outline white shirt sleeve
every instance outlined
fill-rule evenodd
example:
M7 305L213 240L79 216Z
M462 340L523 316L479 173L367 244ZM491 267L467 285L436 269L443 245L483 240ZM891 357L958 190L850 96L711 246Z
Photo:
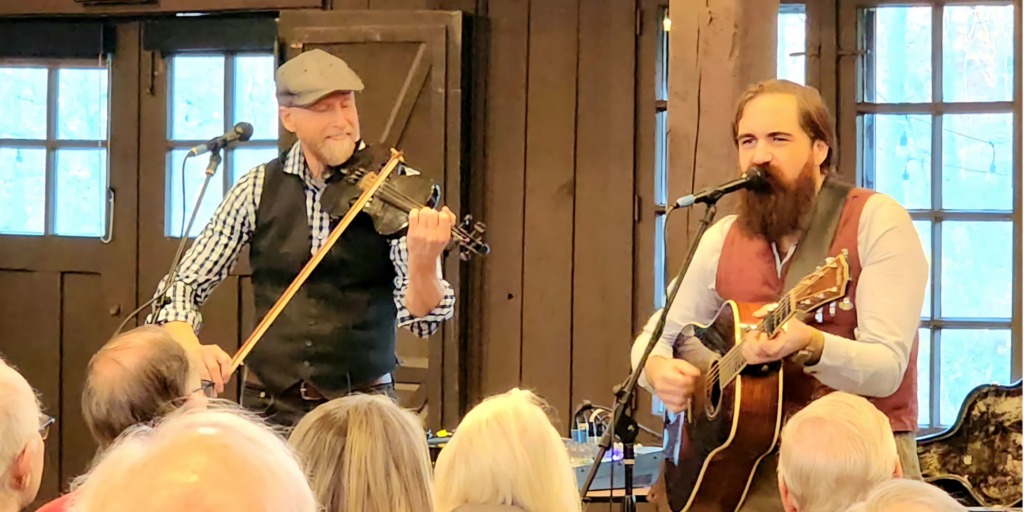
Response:
M732 214L710 227L701 241L679 290L676 299L667 315L665 329L649 357L660 356L673 359L673 344L685 325L695 322L706 324L711 322L723 302L716 289L716 279L719 260L726 236L736 217ZM651 318L632 346L631 355L632 368L636 368L656 327L661 310L658 310ZM639 385L651 390L645 374L641 373Z
M819 363L804 370L824 384L835 389L865 396L884 397L893 394L901 383L909 363L913 341L919 327L929 269L919 237L906 210L888 195L875 194L866 201L858 227L858 249L862 270L857 284L855 304L858 324L852 340L826 333L824 347Z

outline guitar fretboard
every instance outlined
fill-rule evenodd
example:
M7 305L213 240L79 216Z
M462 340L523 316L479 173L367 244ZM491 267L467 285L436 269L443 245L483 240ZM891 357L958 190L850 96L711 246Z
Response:
M777 332L795 313L793 309L794 295L792 291L780 302L778 307L768 313L758 326L757 330L766 333L770 337L774 336ZM741 346L737 345L727 352L719 362L718 374L721 378L721 387L726 386L746 368L747 363L742 354Z

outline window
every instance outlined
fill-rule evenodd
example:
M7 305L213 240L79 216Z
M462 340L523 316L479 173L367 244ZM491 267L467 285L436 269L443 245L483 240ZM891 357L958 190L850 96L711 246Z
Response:
M1010 2L987 2L983 5L885 6L863 9L858 12L861 57L858 72L858 174L861 184L892 196L910 211L931 266L931 277L922 314L918 363L920 423L927 432L953 424L965 397L976 385L1011 381L1011 348L1020 342L1020 334L1011 331L1015 276L1014 251L1021 250L1014 242L1014 173L1014 126L1014 77L1014 9Z
M0 128L0 234L102 237L106 235L108 181L107 160L108 118L108 70L104 61L45 61L0 63Z
M791 81L802 85L806 83L806 46L807 16L805 4L788 4L782 3L780 7L778 20L777 59L777 78Z
M669 56L669 32L671 24L667 9L661 9L661 22L658 28L658 47L656 63L655 94L657 112L655 119L655 185L654 196L656 217L655 222L655 248L654 305L657 310L665 305L667 281L666 236L667 181L668 159L668 120L667 116Z
M189 236L199 235L229 188L249 170L278 156L278 118L274 77L275 66L272 54L238 53L182 54L169 57L168 64L170 89L168 111L168 138L170 149L167 158L168 189L166 236L179 237L195 205L203 182L210 154L189 158L184 171L184 202L182 192L182 162L191 148L228 131L238 122L250 122L254 128L251 141L238 143L222 153L223 163L209 184Z

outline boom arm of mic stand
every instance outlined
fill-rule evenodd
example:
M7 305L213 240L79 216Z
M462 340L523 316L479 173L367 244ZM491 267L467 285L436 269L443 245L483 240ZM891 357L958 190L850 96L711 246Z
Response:
M625 386L619 394L614 408L613 419L610 427L606 429L599 442L599 449L586 480L581 490L581 498L586 498L605 454L612 444L612 437L628 403L632 401L638 380L651 353L663 334L669 312L678 292L681 283L691 263L701 239L715 217L717 209L716 202L721 196L708 200L706 211L695 237L691 242L687 256L675 278L671 287L657 324L651 336L640 360L627 381Z

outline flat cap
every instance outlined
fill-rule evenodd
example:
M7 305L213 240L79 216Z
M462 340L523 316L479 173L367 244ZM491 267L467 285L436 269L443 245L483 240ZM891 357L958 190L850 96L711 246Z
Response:
M298 56L286 62L278 68L276 74L277 95L278 105L286 107L303 107L314 103L327 95L340 91L361 91L365 87L357 74L341 59L319 49L314 49L302 53Z

